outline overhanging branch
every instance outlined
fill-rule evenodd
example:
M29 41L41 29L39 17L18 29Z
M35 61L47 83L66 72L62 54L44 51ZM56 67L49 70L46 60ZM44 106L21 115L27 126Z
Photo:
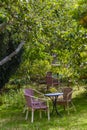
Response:
M15 51L14 51L9 55L5 57L5 58L0 61L0 66L1 66L11 60L11 58L18 54L18 53L21 49L25 43L26 42L21 42L18 46Z

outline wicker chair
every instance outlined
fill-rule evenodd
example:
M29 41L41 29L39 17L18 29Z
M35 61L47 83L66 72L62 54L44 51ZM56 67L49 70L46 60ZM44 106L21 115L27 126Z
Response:
M53 77L52 74L52 72L47 72L46 77L47 90L50 88L48 87L54 86L58 86L59 84L59 83L58 79Z
M63 93L63 97L58 99L57 101L58 105L60 105L64 106L64 111L67 107L68 113L69 115L69 109L70 103L76 112L76 109L72 101L72 95L73 91L72 88L68 87L66 87L62 89Z
M28 113L30 109L32 111L31 122L35 121L34 120L34 111L36 110L40 110L40 119L41 117L41 110L49 112L48 113L48 120L50 120L49 108L48 99L44 97L43 98L39 98L35 96L34 97L34 92L38 93L40 96L41 93L39 91L31 89L25 89L24 96L25 96L26 104L26 108L29 108L27 110L25 119L29 118L28 117Z

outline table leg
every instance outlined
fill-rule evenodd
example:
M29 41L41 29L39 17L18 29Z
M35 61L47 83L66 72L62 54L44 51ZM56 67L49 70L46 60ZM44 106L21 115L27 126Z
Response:
M54 99L52 99L53 106L52 113L53 115L54 111L55 111L57 115L61 116L62 115L58 112L57 105L57 97L58 99L57 95Z

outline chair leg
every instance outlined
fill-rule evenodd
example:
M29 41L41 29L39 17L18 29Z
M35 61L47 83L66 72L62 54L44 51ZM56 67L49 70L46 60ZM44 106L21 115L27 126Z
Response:
M25 104L23 111L24 114L26 110L27 109Z
M26 121L28 119L28 115L29 111L27 109L25 119Z
M76 110L75 106L72 101L71 103L74 109L75 112Z
M34 118L34 109L32 109L32 112L31 121L33 124Z
M50 120L50 112L48 108L48 120Z
M67 103L67 110L69 116L69 103Z

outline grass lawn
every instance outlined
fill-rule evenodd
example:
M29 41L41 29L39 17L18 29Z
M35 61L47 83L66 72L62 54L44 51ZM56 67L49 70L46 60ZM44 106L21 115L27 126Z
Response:
M41 120L39 117L38 111L35 111L34 122L35 123L32 123L30 122L31 112L27 121L25 121L25 114L23 112L23 105L20 105L20 102L23 102L19 100L20 99L19 95L17 98L17 92L12 97L12 93L9 93L9 98L5 93L5 97L2 99L5 99L5 103L4 104L0 106L0 130L87 130L87 93L82 89L76 91L73 99L73 103L75 104L77 111L75 112L72 110L70 110L70 115L68 115L66 111L64 111L60 106L59 108L60 112L62 115L62 117L60 117L57 115L56 114L52 115L50 121L47 120L47 116L43 111L42 116L43 116ZM7 97L9 100L9 104L11 105L7 105ZM19 101L15 103L15 99ZM50 103L50 108L51 110L52 106ZM22 100L23 97L21 95L21 100ZM13 99L13 103L12 101Z

